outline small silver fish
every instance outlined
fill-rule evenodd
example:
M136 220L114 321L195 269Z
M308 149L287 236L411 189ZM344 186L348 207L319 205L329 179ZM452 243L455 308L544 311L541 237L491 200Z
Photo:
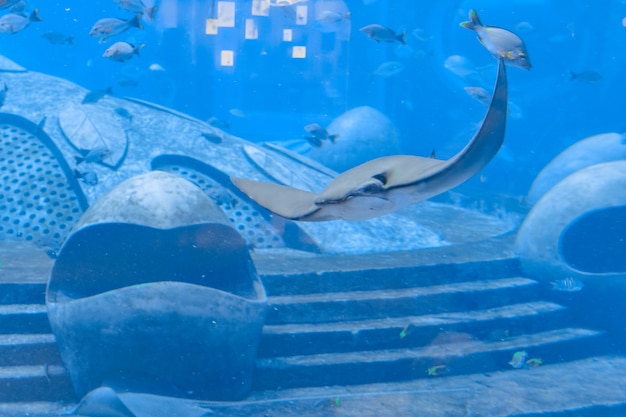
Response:
M146 14L150 20L154 20L154 15L158 9L156 6L152 7L146 7L142 0L114 0L116 4L118 4L119 8L132 12Z
M328 140L334 144L338 135L336 134L330 135L326 129L320 125L316 123L311 124L307 125L303 128L311 135L306 137L307 141L313 146L318 147L322 147L322 140Z
M90 150L82 150L83 156L76 156L75 159L77 165L84 162L91 163L98 163L102 162L105 158L111 154L111 151L105 146L97 146Z
M527 69L531 69L531 64L525 44L519 37L512 32L502 28L491 26L486 26L482 24L476 10L470 9L469 16L470 21L465 21L459 24L463 27L472 30L476 32L479 40L488 51L498 59L502 59L507 63L511 65Z
M68 36L67 36L62 33L54 31L48 31L41 35L44 39L48 40L51 44L58 45L74 45L74 40L75 36L73 34Z
M92 28L89 33L90 36L100 38L99 43L107 42L112 36L122 33L132 27L142 29L143 27L140 22L141 15L139 12L136 16L129 20L125 20L116 18L104 18L97 21Z
M73 173L75 178L79 179L86 184L91 186L99 184L98 183L98 179L97 174L93 171L89 171L81 172L76 169L74 169Z
M525 362L528 357L528 355L526 351L518 351L514 353L514 354L511 361L507 363L516 369L520 369L524 367L525 366Z
M463 88L470 96L482 104L488 105L491 100L491 95L485 88L478 86L468 86Z
M578 292L584 287L583 283L571 277L568 277L563 279L557 280L551 282L552 290L566 292Z
M398 34L393 30L389 28L379 24L371 24L358 29L364 33L370 38L378 42L392 42L397 41L403 44L406 44L405 35L406 37L406 31L401 32L403 33Z
M8 33L13 34L18 32L24 29L32 22L42 21L43 19L39 17L38 13L38 9L35 9L27 18L25 15L13 13L9 13L1 17L0 18L0 33Z
M81 102L82 104L95 103L102 99L105 95L110 94L108 95L113 94L112 87L109 86L106 90L93 90L85 94L84 98Z
M136 47L128 42L118 41L113 44L108 48L104 51L103 57L119 62L123 62L129 60L135 55L139 56L139 51L147 44L141 44Z
M371 74L385 78L390 77L396 75L404 70L405 66L401 62L395 61L391 61L380 64L375 71Z

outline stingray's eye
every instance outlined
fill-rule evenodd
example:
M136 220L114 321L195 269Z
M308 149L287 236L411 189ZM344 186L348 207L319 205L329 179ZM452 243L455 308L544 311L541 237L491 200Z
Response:
M382 191L382 184L378 181L372 181L362 185L362 186L356 189L354 194L361 195L374 194L378 193Z

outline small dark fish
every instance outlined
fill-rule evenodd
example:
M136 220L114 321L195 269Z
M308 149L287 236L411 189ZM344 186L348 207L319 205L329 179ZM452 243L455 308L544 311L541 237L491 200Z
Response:
M202 132L201 135L203 137L212 143L217 144L223 143L222 142L222 137L214 133L204 132Z
M14 34L24 29L32 22L42 21L43 19L39 17L38 13L38 9L35 9L28 17L24 15L15 13L9 13L1 17L0 18L0 33L7 33Z
M359 29L359 31L363 32L370 38L378 42L392 42L397 41L403 44L406 44L405 35L406 37L406 31L401 32L403 33L398 34L393 30L389 28L382 25L376 24L371 24L366 26Z
M142 1L143 0L114 0L117 5L122 9L132 12L144 14L148 16L150 20L154 20L154 15L158 9L158 7L146 7Z
M120 41L115 43L105 50L103 57L119 62L123 62L129 60L135 55L139 56L139 51L147 44L141 44L137 47L127 42Z
M8 90L8 88L5 83L4 86L2 90L0 90L0 106L1 108L4 104L6 98L6 94Z
M132 116L128 110L122 107L118 107L114 109L115 113L121 117L130 121L132 121Z
M583 283L573 278L569 277L560 280L556 280L551 282L552 290L566 292L577 292L583 289Z
M91 163L98 163L102 162L105 158L111 154L111 151L105 146L97 146L90 150L82 150L81 152L84 156L76 156L75 159L77 165L84 162Z
M74 39L76 37L72 34L67 36L59 32L51 31L43 33L42 37L47 40L52 44L57 45L74 45Z
M99 43L107 42L110 38L127 30L132 27L142 29L143 27L140 22L141 13L138 13L135 17L129 20L125 20L116 18L104 18L97 21L90 31L89 36L100 38Z
M231 124L227 122L220 119L216 117L212 117L207 120L208 124L214 127L221 129L229 129Z
M595 83L600 81L604 78L601 74L595 71L585 71L577 73L570 70L570 80L574 80L589 83Z
M92 171L89 171L81 172L76 169L74 169L73 174L75 178L79 179L86 184L91 186L99 184L98 183L98 178L96 173Z
M102 99L105 95L109 95L113 94L112 87L109 87L105 90L94 90L87 93L86 94L81 102L82 104L95 103Z
M236 200L229 192L224 189L220 189L216 190L213 190L209 193L209 197L219 206L225 206L225 208L235 208L237 204Z
M306 137L307 141L314 147L322 147L322 140L328 140L334 144L336 139L339 135L335 134L331 136L326 129L320 125L316 123L311 124L307 125L303 128L311 135Z
M525 44L519 37L512 32L502 28L491 26L486 26L482 24L476 10L471 9L469 13L469 21L465 21L459 24L463 27L472 30L476 32L479 40L488 51L498 59L502 59L508 64L526 69L530 69L531 65Z

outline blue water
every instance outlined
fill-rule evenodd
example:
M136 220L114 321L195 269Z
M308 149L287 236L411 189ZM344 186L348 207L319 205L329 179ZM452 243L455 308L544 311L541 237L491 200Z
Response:
M427 156L434 148L441 159L452 155L469 140L486 107L466 95L463 87L477 83L463 79L443 67L449 55L463 55L480 73L481 85L490 92L495 74L495 60L476 40L473 33L458 26L472 7L477 9L484 23L513 29L525 40L533 65L532 71L509 68L510 100L516 107L507 127L506 149L485 171L486 182L481 187L512 194L525 194L538 170L568 145L592 134L625 130L626 85L623 81L626 56L623 52L626 30L621 20L626 14L626 4L618 0L605 2L573 1L566 3L546 1L445 1L332 1L320 2L322 10L350 10L349 20L338 31L322 32L312 24L315 17L313 4L309 9L309 25L295 25L292 8L271 7L269 16L251 16L251 1L237 1L235 28L221 28L216 36L204 34L206 17L217 17L216 1L163 1L154 21L143 19L144 30L131 29L102 44L88 34L95 21L104 17L132 18L133 13L119 9L113 1L62 1L32 5L43 19L15 35L4 35L0 40L0 52L29 69L63 77L93 90L112 86L116 95L137 97L159 103L203 119L215 116L232 124L232 132L254 141L302 138L304 125L311 122L327 123L350 108L369 104L391 118L399 130L403 152ZM407 45L373 42L357 29L371 23L381 23L398 31L407 30ZM102 58L103 50L117 40L146 44L140 55L122 64ZM399 61L406 67L401 73L385 78L371 75L381 62ZM52 31L75 36L75 45L53 45L40 35ZM570 72L595 71L603 77L597 82L570 80ZM254 18L258 23L258 39L244 39L245 18ZM220 49L234 50L234 67L219 66ZM307 58L298 60L289 56L291 45L307 45ZM294 42L282 42L282 28L293 28ZM150 71L150 64L158 64L166 71ZM231 115L230 109L238 109L237 116Z
M142 18L143 29L132 28L103 43L88 35L95 22L104 17L132 18L134 13L119 9L113 0L28 1L28 12L37 7L43 22L34 22L18 34L0 34L0 53L27 69L63 78L93 91L111 88L115 97L133 97L166 106L205 121L216 118L226 123L228 132L252 142L305 140L304 126L312 122L326 126L350 109L367 105L386 115L398 129L400 153L448 159L465 146L475 133L488 107L466 92L465 87L480 87L492 93L498 62L476 39L476 34L459 26L474 7L484 23L513 30L524 40L533 66L530 70L508 66L509 109L504 147L482 172L462 185L461 191L522 201L540 171L565 149L591 135L626 132L626 0L591 1L503 0L446 1L406 0L310 0L287 7L270 7L267 15L253 15L253 0L218 1L202 0L144 0L145 6L159 6L154 20ZM411 325L371 330L383 337L371 339L349 330L334 340L344 350L391 349L416 340L451 337L452 343L473 341L465 331L492 343L538 331L582 327L605 332L602 346L566 341L567 353L551 346L536 355L553 364L609 353L624 354L623 323L608 316L623 317L623 294L596 278L605 274L624 274L625 189L608 189L606 206L579 209L581 216L562 226L561 243L538 239L540 266L526 282L485 294L435 295L425 305L416 307L414 296L400 296L397 307L386 297L355 307L339 299L328 321L344 323L367 313L380 320L389 318L371 306L389 309L394 318L436 314L444 323L448 312L494 309L529 302L559 303L559 311L521 318L517 328L509 327L509 317L494 319L493 328L429 324L425 334L411 333ZM517 279L527 272L509 252L502 266L497 254L483 266L464 264L464 252L451 246L440 266L433 261L415 276L397 271L389 259L379 258L388 270L342 264L324 276L307 263L297 288L288 278L273 276L264 284L272 297L312 292L308 307L283 307L267 314L278 323L291 314L306 325L327 319L305 309L322 301L324 292L396 290L416 287L473 283L482 279ZM171 242L183 242L164 263L185 279L202 274L206 257L197 255L196 247L183 238ZM511 352L502 349L484 365L474 356L447 365L458 375L508 371ZM328 347L314 336L295 335L292 343L264 341L260 351L269 358L286 354L292 346L310 355ZM406 45L373 41L358 29L374 22L406 34ZM143 237L137 232L137 242L121 249L144 260L164 249L158 243L162 235ZM103 52L117 40L146 46L125 63L103 58ZM235 4L234 24L207 35L208 19L217 18L220 5ZM382 380L425 378L424 372L440 363L421 363L410 371L397 365ZM326 375L321 371L316 380L333 382L334 375L347 385L358 383L359 374ZM543 245L554 244L561 263L556 267L542 257ZM42 36L50 31L74 37L73 44L53 44ZM558 202L553 224L578 201L561 198ZM142 281L147 267L112 263L122 277L135 266ZM375 74L376 69L386 62L401 70L394 74ZM321 12L335 12L339 22L315 22ZM285 384L290 387L307 386L297 374ZM109 243L118 249L117 235L127 235L113 228ZM255 24L257 36L246 36L246 25ZM232 52L232 65L226 65L223 52ZM294 57L294 47L304 48L304 57ZM531 205L519 209L520 224ZM576 279L562 275L562 270L574 271ZM175 311L167 319L180 324ZM540 222L534 229L539 236L544 231ZM101 265L105 279L112 268ZM174 351L188 352L173 341ZM80 271L91 277L89 264ZM354 277L340 269L356 269ZM285 232L284 222L272 225ZM249 247L241 247L241 253L247 256ZM78 275L67 272L68 281ZM611 185L611 177L601 179Z

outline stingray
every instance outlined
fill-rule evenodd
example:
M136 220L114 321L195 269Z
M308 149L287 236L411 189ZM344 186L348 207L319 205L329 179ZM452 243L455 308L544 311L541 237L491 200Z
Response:
M236 187L261 206L282 217L298 221L365 220L393 212L428 199L461 184L482 170L496 154L503 143L506 123L508 86L504 62L499 59L496 81L490 105L478 131L467 145L452 158L445 160L409 155L397 155L378 158L367 162L348 170L334 178L319 194L282 185L230 177Z

